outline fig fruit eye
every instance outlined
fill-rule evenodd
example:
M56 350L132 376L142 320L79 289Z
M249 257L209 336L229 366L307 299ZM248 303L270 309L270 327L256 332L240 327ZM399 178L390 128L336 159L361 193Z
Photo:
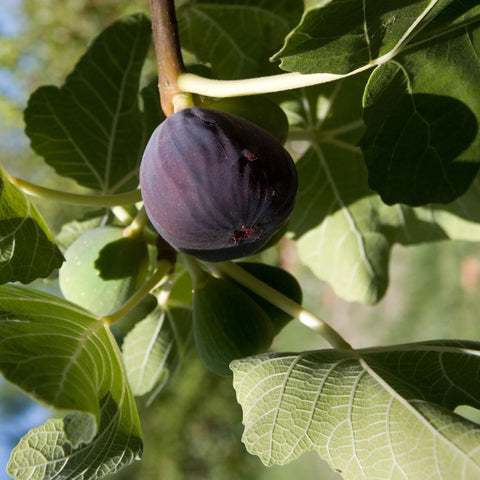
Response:
M206 261L225 261L253 254L263 247L270 238L285 225L294 207L298 182L295 165L289 154L277 139L266 131L245 119L229 113L207 108L190 107L173 114L157 127L147 144L140 167L140 184L146 211L154 227L165 240L176 249Z

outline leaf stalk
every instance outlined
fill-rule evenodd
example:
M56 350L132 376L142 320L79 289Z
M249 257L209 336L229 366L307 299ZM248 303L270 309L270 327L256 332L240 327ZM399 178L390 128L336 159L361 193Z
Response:
M86 206L111 207L122 205L130 205L142 201L141 192L138 190L117 194L99 194L93 195L72 193L44 187L12 176L6 172L7 179L26 194L36 197L49 199L66 203Z
M227 275L242 285L298 320L306 326L319 334L333 346L336 350L353 350L350 345L341 335L325 322L305 309L300 305L252 275L238 265L232 262L222 262L211 265Z
M110 325L121 319L130 311L168 275L171 269L171 263L166 260L161 260L157 265L156 269L150 278L115 312L102 318L105 324Z

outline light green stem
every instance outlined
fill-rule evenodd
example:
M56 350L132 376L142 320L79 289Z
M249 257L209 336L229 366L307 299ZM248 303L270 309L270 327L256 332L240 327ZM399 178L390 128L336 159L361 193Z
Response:
M135 237L137 236L142 237L146 241L151 244L156 244L156 242L158 235L152 232L146 228L148 221L148 217L144 206L138 211L138 212L135 218L131 222L129 226L124 229L123 234L124 237Z
M193 257L185 254L181 254L181 256L189 273L192 280L192 285L194 290L198 289L207 278L209 274L202 269L198 261Z
M341 335L337 332L329 325L286 296L279 292L249 273L238 265L232 262L212 263L212 267L216 268L250 290L298 320L305 325L318 333L330 343L335 348L339 350L352 350L352 348Z
M157 265L156 269L152 276L115 312L102 318L106 325L110 325L123 317L130 311L152 290L164 279L169 272L172 266L170 262L166 260L161 260Z
M115 206L110 208L115 217L123 224L128 224L135 220L133 218L124 206Z
M317 73L313 74L286 73L268 76L236 80L222 80L210 79L189 73L181 73L177 80L177 86L183 91L213 97L233 97L283 91L316 85L330 82L354 75L371 68L375 65L373 63L366 65L346 74Z
M7 174L7 179L25 193L32 196L58 201L65 203L87 206L108 207L123 205L130 205L138 202L142 200L141 191L137 190L118 194L107 194L89 195L66 192L40 186Z

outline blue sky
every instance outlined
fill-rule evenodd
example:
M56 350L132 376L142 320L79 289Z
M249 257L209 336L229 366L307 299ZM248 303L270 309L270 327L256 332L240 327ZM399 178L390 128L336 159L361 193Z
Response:
M23 24L21 9L22 2L18 0L2 0L2 5L0 9L0 37L13 37L21 33ZM1 59L2 53L0 49L0 94L15 100L20 100L23 96L22 88L13 79L9 72L4 68L2 68L2 61Z
M23 22L21 15L21 6L22 2L18 0L2 0L2 7L0 10L0 36L5 36L9 37L17 35L21 31Z
M0 480L5 480L10 478L6 473L5 468L9 458L11 449L18 442L19 438L32 428L42 423L47 419L48 411L36 403L31 402L22 395L17 398L19 402L17 415L7 412L2 407L1 390L5 387L5 383L0 376L0 423L1 427L0 434ZM0 17L0 37L13 37L21 33L23 23L21 15L21 1L17 0L1 0ZM8 70L2 67L2 53L0 49L0 94L21 102L25 94L22 86L17 84L13 79Z

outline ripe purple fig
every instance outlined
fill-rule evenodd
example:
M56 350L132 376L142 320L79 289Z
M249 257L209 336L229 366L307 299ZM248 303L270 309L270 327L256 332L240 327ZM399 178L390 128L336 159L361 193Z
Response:
M146 147L140 167L140 184L146 211L154 227L166 241L178 250L208 261L224 261L246 256L257 252L281 228L285 225L294 207L298 183L295 165L289 154L275 137L253 123L232 114L212 109L192 107L177 112L166 119L153 133Z

